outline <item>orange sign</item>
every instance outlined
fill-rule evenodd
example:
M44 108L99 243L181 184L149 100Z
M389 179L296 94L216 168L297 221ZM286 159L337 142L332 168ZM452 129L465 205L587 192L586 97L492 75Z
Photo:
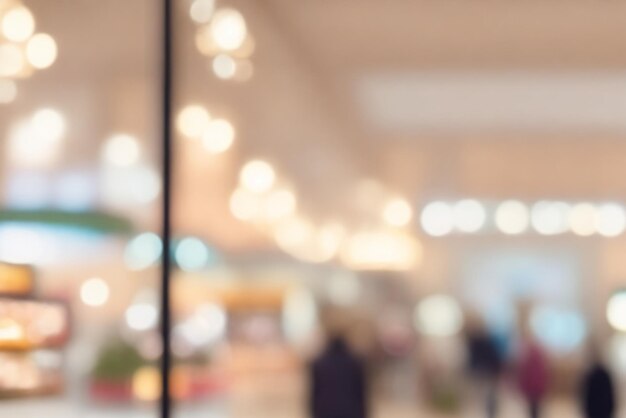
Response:
M28 296L34 291L34 276L32 268L22 265L4 263L0 263L0 295Z

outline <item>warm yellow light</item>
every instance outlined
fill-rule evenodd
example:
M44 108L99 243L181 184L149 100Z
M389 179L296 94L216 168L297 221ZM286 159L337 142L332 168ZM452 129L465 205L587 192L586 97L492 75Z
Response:
M617 204L610 203L604 204L598 207L596 214L596 219L595 226L598 233L605 237L614 237L622 234L626 229L626 213L623 207Z
M626 292L622 291L616 293L609 299L606 310L607 319L610 325L617 331L626 332Z
M240 173L240 182L243 187L255 193L263 193L269 191L275 183L275 172L272 166L268 162L261 160L254 160L245 164Z
M218 154L227 151L233 144L235 137L235 129L229 121L222 119L214 119L209 122L205 131L202 136L203 145L211 154Z
M212 67L215 74L218 78L226 80L231 79L236 76L237 70L237 62L230 56L226 54L219 54L213 59L212 63Z
M581 203L574 206L570 211L569 218L570 229L577 235L582 236L588 236L593 235L596 231L595 227L596 215L596 209L592 204L586 203Z
M234 217L243 221L250 221L258 219L261 209L261 202L259 196L254 194L247 190L238 189L231 195L229 203L230 210Z
M228 51L238 50L244 43L247 36L247 28L245 20L241 14L237 10L229 8L224 8L216 10L211 24L211 33L216 44L222 49Z
M452 207L448 203L436 201L431 203L430 203L423 208L420 219L423 230L429 235L438 237L446 235L452 232L454 227L454 212Z
M406 226L411 220L413 215L413 211L410 205L406 200L402 199L393 199L385 205L383 212L383 218L386 223L391 226L399 227Z
M280 248L289 253L300 252L309 243L310 243L314 233L314 228L310 221L298 216L294 216L286 219L276 226L274 233L274 237Z
M197 105L188 105L179 112L177 119L177 129L185 136L191 138L201 138L207 127L210 121L210 116L207 110L203 106Z
M57 110L50 108L39 109L34 115L31 121L35 134L43 138L49 138L50 140L57 141L64 136L66 128L66 124L64 116Z
M50 67L55 62L57 55L57 45L54 39L50 35L41 33L33 36L28 42L26 48L26 56L29 63L34 67L40 69L44 69Z
M138 140L132 136L125 134L116 134L106 141L103 151L103 159L108 163L115 166L129 166L138 162L141 155L141 149Z
M144 366L136 371L133 376L132 383L132 388L135 398L141 401L150 402L158 400L161 394L161 379L159 370L153 366Z
M215 7L215 0L194 0L190 8L189 12L191 19L197 23L201 24L208 23L212 18Z
M105 281L100 278L90 278L83 283L80 290L80 296L83 303L89 306L96 307L104 305L108 301L110 290L109 292L109 287Z
M496 211L495 218L496 225L501 232L510 235L516 235L525 232L528 228L530 220L529 209L521 202L513 200L503 202L499 205Z
M25 59L24 54L21 48L14 44L2 44L0 47L0 77L16 77L25 69Z
M364 231L355 234L347 241L341 251L341 260L350 268L362 270L409 270L418 266L422 257L422 248L419 242L409 235L391 231Z
M20 7L15 7L7 11L2 19L1 26L2 34L8 39L15 42L22 42L28 39L33 34L35 27L35 22L32 14L26 7L18 6Z
M16 83L12 80L8 80L4 79L5 80L0 80L0 104L8 104L12 102L16 99L17 95L17 87Z
M291 215L295 212L297 204L296 198L292 191L285 189L279 189L270 193L265 200L264 214L268 221L276 221L287 217Z

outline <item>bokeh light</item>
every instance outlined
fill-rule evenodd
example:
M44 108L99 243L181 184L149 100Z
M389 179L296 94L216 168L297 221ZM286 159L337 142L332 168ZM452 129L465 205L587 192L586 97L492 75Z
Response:
M203 145L211 154L218 154L227 151L233 144L235 137L235 130L232 124L228 121L224 119L213 119L208 124L202 136Z
M156 263L160 259L163 249L161 240L159 236L151 232L147 232L138 235L129 241L125 248L124 259L127 266L132 270L141 270L149 267Z
M609 323L616 331L626 332L626 290L622 290L613 294L609 300L606 309L606 316Z
M386 223L391 226L401 227L409 224L412 219L413 211L410 204L406 200L398 198L390 201L386 204L383 210L383 218Z
M153 304L145 303L138 303L130 306L125 313L125 319L129 328L136 331L146 331L155 327L158 322L158 310Z
M261 160L254 160L245 164L240 173L240 183L246 189L256 193L261 193L269 191L274 184L276 176L273 167L268 162Z
M180 133L189 138L201 138L207 127L210 120L210 116L207 110L203 106L194 104L195 105L189 105L183 108L179 113L177 117L177 127Z
M596 217L596 229L599 234L606 237L614 237L623 233L626 228L626 214L624 211L623 207L617 204L608 203L602 205L597 208Z
M129 166L135 164L139 161L141 154L141 149L138 140L133 136L125 134L116 134L111 137L105 142L102 154L103 159L105 162L114 166Z
M586 324L581 314L572 310L562 309L546 306L537 306L531 311L530 322L531 329L540 342L546 347L558 353L567 353L579 348L584 342L587 335L587 329Z
M33 34L35 27L35 21L31 12L25 7L18 6L8 10L4 14L1 22L0 22L2 33L8 40L16 42L22 42L27 40Z
M215 0L194 0L190 7L189 13L192 20L199 24L208 23L211 19L215 10Z
M297 200L293 192L287 189L277 189L269 193L265 199L264 204L264 217L271 222L281 220L294 214L297 206Z
M232 194L229 201L229 207L232 214L236 219L243 221L250 221L258 219L262 211L262 201L260 197L248 190L237 188Z
M515 235L523 233L528 229L530 220L529 211L526 205L520 201L510 200L500 204L496 210L495 219L496 226L502 233L510 235Z
M461 331L464 321L462 311L457 301L453 298L447 295L431 295L421 300L416 307L414 315L414 324L418 332L428 336L443 337L453 336Z
M0 77L17 77L25 68L25 59L23 51L17 45L11 44L0 44Z
M41 33L33 36L28 42L26 46L26 57L30 65L38 69L44 69L50 67L55 61L57 57L58 51L57 45L54 39L50 35Z
M486 212L484 206L478 201L470 199L466 199L458 202L453 206L455 228L460 231L466 233L475 233L479 231L484 227L486 220Z
M176 262L181 269L185 271L198 271L206 267L211 257L211 253L208 247L200 239L193 237L188 237L181 240L176 247L175 252L175 258Z
M237 72L237 63L235 59L229 55L225 54L219 54L213 58L212 63L212 68L215 75L219 78L224 80L228 80L234 78Z
M100 278L90 278L81 285L80 292L81 301L86 305L94 307L102 306L108 301L110 292L109 287L105 281Z
M580 203L575 205L574 205L570 211L569 218L570 229L574 234L585 237L593 235L596 231L596 209L591 203Z
M437 201L427 204L422 211L420 220L423 230L429 235L437 237L446 235L452 232L454 225L454 212L452 207L448 203Z
M216 11L210 24L211 29L211 33L216 44L222 49L228 51L236 50L243 45L247 36L247 28L245 20L241 14L237 10L230 8L221 8Z
M531 224L536 231L542 235L554 235L563 233L567 231L569 227L570 207L569 205L563 202L540 201L534 204L531 210Z

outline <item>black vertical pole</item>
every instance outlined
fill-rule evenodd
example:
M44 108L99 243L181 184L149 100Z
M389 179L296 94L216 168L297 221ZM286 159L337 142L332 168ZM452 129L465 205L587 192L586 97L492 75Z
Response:
M172 133L171 129L172 99L172 81L173 59L172 52L173 36L172 31L173 19L172 0L163 0L163 29L162 97L162 164L163 176L162 199L162 242L163 246L161 292L161 319L162 351L162 367L161 371L162 381L162 389L160 409L160 417L165 418L170 418L172 406L170 395L171 348L170 341L171 319L170 286L171 207L172 167Z

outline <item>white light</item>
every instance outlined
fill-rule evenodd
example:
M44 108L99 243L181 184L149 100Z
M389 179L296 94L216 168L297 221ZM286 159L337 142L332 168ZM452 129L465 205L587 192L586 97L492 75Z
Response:
M431 202L422 210L421 217L421 223L422 227L426 233L432 236L443 236L452 232L454 224L454 215L453 210L450 205L444 202Z
M99 278L92 278L85 281L82 285L80 291L80 297L84 304L95 307L104 305L108 301L110 292L109 287L105 281Z
M606 237L614 237L623 233L626 228L626 215L623 208L619 205L615 204L604 204L597 209L596 218L596 229L599 234Z
M65 134L66 124L64 116L57 110L50 108L45 108L37 111L33 116L31 121L35 134L42 138L48 139L52 141L57 141Z
M17 95L17 84L12 80L0 79L0 104L7 104L12 102L16 99Z
M596 231L596 209L592 204L586 203L581 203L574 206L570 211L569 220L571 230L577 235L582 236L592 236Z
M201 24L208 23L212 18L215 7L215 0L194 0L190 8L189 12L191 19L197 23Z
M468 199L466 200L462 200L456 203L453 210L455 227L460 231L466 233L476 233L484 227L486 220L486 213L485 209L481 203L475 200Z
M322 225L318 230L316 236L316 244L317 250L313 253L317 253L317 257L320 262L329 260L336 256L341 247L346 235L346 231L344 226L337 222L329 222Z
M521 202L513 200L503 202L499 205L496 211L495 218L496 225L501 232L506 234L513 235L521 234L527 230L529 225L529 212L527 207Z
M277 221L285 218L291 215L293 215L296 209L297 203L295 195L290 190L280 189L271 192L265 200L264 209L264 216L270 221Z
M137 139L132 136L125 134L117 134L108 139L104 146L103 153L103 158L106 163L116 166L129 166L138 162L141 154L141 149Z
M227 324L227 318L226 313L222 307L214 304L204 304L197 308L195 312L192 316L176 327L175 331L184 339L195 347L201 347L213 344L221 339L225 335Z
M386 223L391 226L399 227L406 226L411 220L413 215L413 211L410 204L406 200L402 199L394 199L387 203L384 208L383 213L383 218Z
M209 260L210 256L209 250L205 244L200 240L196 238L189 237L180 241L177 246L175 252L175 258L178 265L183 271L196 271L200 270L206 266Z
M299 288L290 291L286 296L283 308L282 317L283 330L287 340L293 344L299 344L306 343L307 340L312 337L317 326L318 316L318 311L314 296L309 290L303 288Z
M179 112L177 119L177 129L185 136L191 138L201 138L207 127L210 120L210 116L206 109L199 105L188 105Z
M235 129L229 121L222 119L214 119L209 122L202 136L203 145L211 154L218 154L227 151L233 144L235 136Z
M568 222L570 207L566 203L560 202L553 202L541 201L533 205L531 212L531 223L534 229L539 233L543 235L553 235L566 232L568 228Z
M433 295L422 300L417 306L414 315L414 323L417 330L426 335L441 337L453 336L459 332L463 325L463 314L456 300L451 297L444 295Z
M15 42L22 42L28 39L33 34L35 26L35 22L31 12L26 7L14 7L5 13L1 23L2 34L8 39Z
M38 69L44 69L50 67L56 60L58 51L56 42L50 35L41 33L34 36L28 41L26 48L26 57L29 63L34 67Z
M158 321L158 310L154 305L145 303L139 303L131 306L126 310L125 317L127 324L131 329L138 331L145 331L155 327Z
M226 54L220 54L213 58L212 67L215 74L218 78L226 80L231 79L236 75L237 71L237 63L234 58Z
M153 233L142 233L128 242L124 254L125 264L132 270L141 270L151 266L160 258L163 250L161 240L159 236Z
M247 28L245 20L241 14L237 10L228 8L217 9L210 25L212 36L217 46L224 50L231 51L236 50L244 44L247 36Z
M274 184L276 175L272 166L267 162L260 160L254 160L245 164L240 173L240 182L242 186L251 191L257 193L261 193L269 191Z
M243 221L250 221L255 220L260 216L262 205L260 197L247 190L238 189L233 192L230 198L229 203L230 210L234 217Z
M11 44L2 44L0 47L0 77L14 77L19 75L25 68L25 58L23 52L17 45Z
M607 319L610 325L617 331L626 332L626 291L621 291L616 293L610 298L608 302L606 311Z

